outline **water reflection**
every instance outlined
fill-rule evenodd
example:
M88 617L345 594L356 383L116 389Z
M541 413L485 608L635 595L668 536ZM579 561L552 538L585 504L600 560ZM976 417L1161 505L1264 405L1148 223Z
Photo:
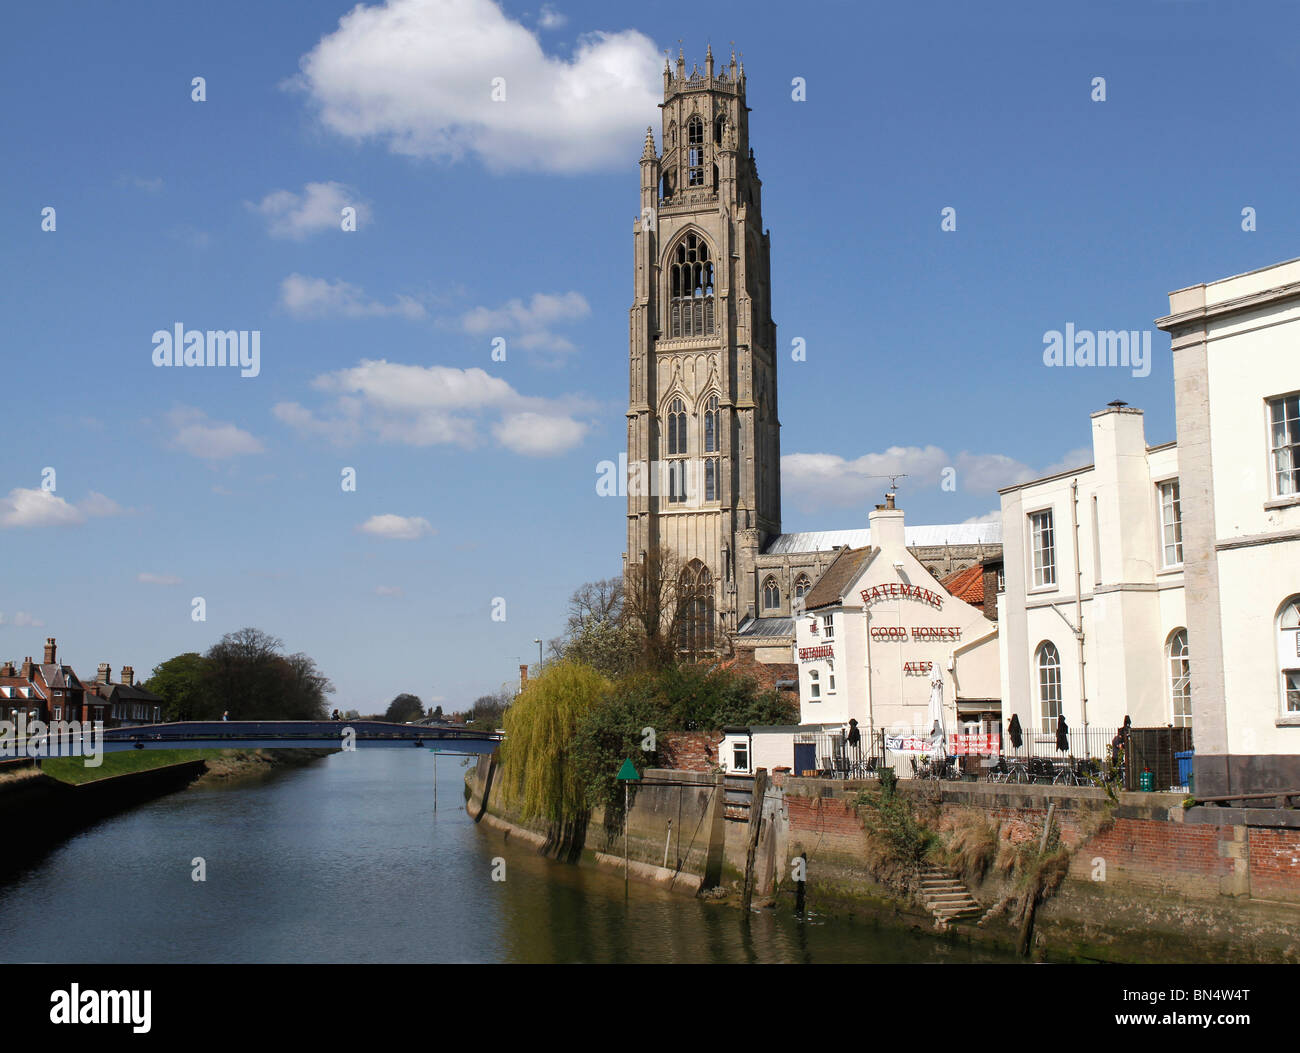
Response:
M450 757L438 760L438 812L433 812L433 755L415 750L339 753L311 766L240 783L192 788L95 825L60 847L0 891L0 961L352 962L873 962L1003 960L908 931L767 911L744 917L737 909L634 883L626 901L621 873L559 864L538 857L532 847L477 828L463 812L462 767ZM192 881L193 858L205 859L207 881ZM494 858L506 860L506 881L492 881Z

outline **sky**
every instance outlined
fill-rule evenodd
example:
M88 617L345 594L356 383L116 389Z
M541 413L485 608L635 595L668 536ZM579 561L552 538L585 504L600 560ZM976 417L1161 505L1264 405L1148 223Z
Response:
M1117 397L1144 409L1149 444L1175 439L1169 338L1154 328L1172 290L1300 256L1299 141L1289 130L1297 95L1296 8L1285 3L1136 0L1120 3L715 3L695 5L467 0L76 4L55 1L10 9L0 55L5 97L0 207L5 423L0 453L0 660L39 656L47 635L83 677L105 661L143 676L159 662L252 624L313 657L337 688L330 704L371 713L405 690L452 711L508 683L563 626L568 595L581 583L621 572L625 500L597 494L602 464L624 453L632 247L644 129L658 126L664 52L741 57L772 257L772 297L778 340L784 530L860 527L894 471L909 523L958 523L995 514L998 487L1091 461L1089 414ZM1065 329L1147 331L1149 368L1046 366L1045 335ZM156 365L176 328L248 332L246 367Z

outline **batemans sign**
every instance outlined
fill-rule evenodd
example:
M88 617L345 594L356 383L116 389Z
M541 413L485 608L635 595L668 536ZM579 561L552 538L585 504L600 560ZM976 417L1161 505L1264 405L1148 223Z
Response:
M937 609L943 609L943 599L940 595L922 587L903 583L895 582L873 586L860 592L864 603L870 603L876 600L892 598L903 598L925 603Z

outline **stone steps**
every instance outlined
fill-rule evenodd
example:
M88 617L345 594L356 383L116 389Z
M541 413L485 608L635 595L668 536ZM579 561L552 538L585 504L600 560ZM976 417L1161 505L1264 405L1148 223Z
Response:
M920 884L920 898L940 926L951 922L983 915L984 909L970 894L964 884L943 868L928 865L922 872Z

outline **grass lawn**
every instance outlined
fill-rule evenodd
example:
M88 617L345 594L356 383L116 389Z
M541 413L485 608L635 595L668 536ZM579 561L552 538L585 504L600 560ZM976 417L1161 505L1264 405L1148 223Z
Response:
M81 757L44 758L41 763L41 771L50 777L69 784L81 784L118 775L164 767L202 759L210 760L221 756L224 751L215 749L189 750L164 750L144 749L104 753L100 767L87 767Z

